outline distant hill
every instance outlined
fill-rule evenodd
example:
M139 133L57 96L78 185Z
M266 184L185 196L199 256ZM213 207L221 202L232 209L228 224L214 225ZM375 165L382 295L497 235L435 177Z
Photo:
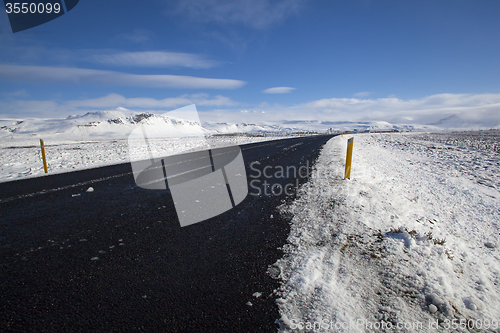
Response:
M427 125L431 125L443 128L455 129L470 128L473 124L469 121L463 119L455 115L452 115L445 118L443 118L436 122Z
M172 133L168 136L175 136L179 137L199 134L204 131L199 124L191 121L145 112L141 113L123 109L119 110L90 112L80 116L73 115L63 119L36 119L14 120L0 120L0 137L10 137L19 138L37 136L65 139L112 138L126 138L130 132L140 124L150 127L159 133Z
M204 122L202 126L195 122L153 113L132 111L122 108L112 110L89 112L83 115L72 115L63 119L40 119L36 118L24 119L8 119L0 120L0 138L26 138L37 137L76 140L106 138L126 138L131 131L139 125L147 126L160 135L169 134L170 137L184 137L203 133L207 135L214 134L250 133L314 131L323 132L330 130L335 131L351 131L355 129L359 132L371 131L398 130L412 131L425 130L437 130L436 126L427 126L399 124L393 124L383 121L357 122L306 120L287 120L271 122L249 123Z

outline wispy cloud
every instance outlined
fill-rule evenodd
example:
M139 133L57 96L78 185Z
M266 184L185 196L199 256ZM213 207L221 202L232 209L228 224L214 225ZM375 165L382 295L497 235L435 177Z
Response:
M28 66L16 65L4 65L0 64L0 80L27 82L28 83L36 82L43 83L51 82L92 84L118 86L130 86L159 88L218 89L234 89L242 87L245 83L244 81L228 79L218 79L194 77L190 76L166 75L143 75L123 73L123 72L77 68L73 67Z
M240 104L227 97L219 95L211 96L205 93L193 94L184 94L179 96L162 99L157 99L145 97L137 98L127 98L119 94L112 93L98 98L77 100L71 100L63 102L58 102L51 100L14 100L0 101L0 109L4 116L13 117L17 116L46 117L64 117L70 114L86 112L86 111L115 109L119 107L136 110L155 110L162 111L169 110L183 106L193 104L200 106L218 107L230 107Z
M72 50L64 48L51 48L35 46L4 46L0 55L0 63L10 63L32 65L42 64L45 65L53 65L71 67L83 62L90 63L96 63L113 66L134 67L181 67L199 69L211 68L222 64L220 62L210 59L203 55L199 54L179 52L171 52L163 50L152 50L148 51L132 52L114 49L80 49Z
M180 14L186 15L193 21L204 23L213 22L221 24L240 24L259 29L264 29L275 23L279 23L293 14L297 14L304 1L300 0L222 0L180 0L176 10Z
M147 51L145 52L122 52L111 54L106 54L94 55L91 59L97 62L110 65L121 66L148 67L178 67L201 68L210 68L219 64L215 61L207 59L201 55L184 53L161 51Z
M289 87L272 87L274 88L269 88L264 90L263 92L269 94L284 94L289 93L296 89L297 88Z
M131 33L126 33L120 34L120 38L121 37L129 41L136 43L144 43L150 40L152 35L153 34L149 31L144 29L136 29Z
M355 97L366 97L370 95L372 93L370 92L358 92L352 95Z
M296 107L303 110L317 118L335 120L354 120L358 121L369 120L383 120L391 122L414 123L423 124L433 122L451 115L456 115L462 118L484 124L491 123L491 126L498 126L500 122L500 94L436 94L419 99L405 100L394 98L368 99L340 98L322 99L302 104Z
M199 94L185 94L180 96L162 99L157 99L144 97L140 98L127 98L119 94L110 94L96 99L76 100L68 101L61 106L73 109L89 108L98 109L111 109L119 107L122 107L134 109L165 109L172 108L184 105L195 104L202 106L214 106L218 107L225 106L234 106L238 104L237 102L233 101L229 98L219 95L212 98L207 94L203 93Z
M463 119L486 128L500 126L500 94L438 94L418 99L404 100L396 98L367 99L345 98L333 98L317 100L305 103L288 106L272 105L264 104L247 109L237 109L239 103L221 95L211 96L203 92L202 94L188 94L162 99L156 99L147 97L137 98L127 98L118 94L110 94L98 98L60 102L49 100L26 100L7 98L0 102L0 109L4 116L13 116L21 114L38 117L61 116L88 111L112 109L122 107L134 110L146 110L162 112L193 103L212 110L203 111L204 119L225 122L246 122L257 123L269 121L300 120L341 121L387 121L392 123L415 124L425 124L432 123L452 115L456 115Z
M2 117L14 118L21 117L27 117L25 116L40 118L45 118L57 115L60 106L57 102L49 100L15 100L11 101L0 101L0 108ZM61 113L65 115L67 113Z
M27 93L25 89L21 89L13 92L3 92L2 95L9 98L20 98L29 97L29 94Z
M322 99L289 106L262 104L251 112L244 112L249 109L232 110L237 112L226 112L218 111L211 113L206 112L205 118L212 118L226 122L243 122L257 123L265 121L273 121L280 122L288 120L329 121L333 122L340 121L351 121L355 122L372 121L385 121L397 124L429 124L452 115L456 115L472 124L485 128L500 127L500 94L437 94L418 99L405 100L396 98L366 99L348 98L336 98Z

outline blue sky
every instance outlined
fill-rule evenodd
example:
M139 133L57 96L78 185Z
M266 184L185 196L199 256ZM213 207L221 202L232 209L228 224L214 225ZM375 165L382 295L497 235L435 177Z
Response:
M297 0L285 1L257 0L107 1L81 1L71 12L43 25L13 35L6 14L0 15L0 115L7 117L59 117L121 107L133 110L167 111L193 103L209 118L220 121L245 122L264 120L316 119L327 120L380 120L411 123L428 123L453 114L473 120L487 121L493 125L500 124L500 1L381 1L359 0L327 1Z

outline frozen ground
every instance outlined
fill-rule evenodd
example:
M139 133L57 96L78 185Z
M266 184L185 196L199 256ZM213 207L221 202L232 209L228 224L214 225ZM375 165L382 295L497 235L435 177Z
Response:
M386 122L365 122L361 123L308 121L288 121L273 123L256 124L242 123L238 124L207 122L201 127L197 112L192 120L180 119L194 110L189 110L169 112L162 115L146 112L138 112L120 108L113 110L90 112L83 115L70 116L64 119L0 119L0 157L2 161L0 168L0 182L43 174L38 138L43 138L47 147L46 151L50 174L127 162L131 153L132 159L148 157L148 152L140 147L142 143L139 139L130 153L126 137L140 125L147 129L149 138L168 135L168 140L151 140L158 150L172 154L194 149L200 146L200 140L204 135L211 136L209 144L213 147L262 141L275 138L251 136L259 134L279 133L282 139L290 133L296 133L312 129L324 132L330 129L343 130L356 128L360 130L389 130L396 129L414 130L431 128L433 126L394 125ZM239 136L212 136L238 132ZM196 135L200 139L185 139ZM250 135L245 137L244 132Z
M129 147L126 139L100 139L79 141L51 139L44 141L48 166L49 174L73 171L129 162ZM0 158L2 162L0 166L0 182L4 182L27 177L39 176L44 174L39 139L15 139L3 138L0 142ZM287 137L229 136L220 136L218 137L209 137L205 143L198 138L186 138L155 140L149 140L160 151L167 151L171 154L179 153L203 147L207 143L213 148L222 146L235 145L276 139Z
M499 131L490 133L432 134L364 134L355 136L351 180L343 180L347 136L332 138L324 148L315 169L313 178L300 189L298 198L290 205L281 207L284 214L292 215L291 230L283 258L270 268L270 275L278 275L282 282L277 301L281 315L279 322L282 331L333 332L500 332L500 176Z

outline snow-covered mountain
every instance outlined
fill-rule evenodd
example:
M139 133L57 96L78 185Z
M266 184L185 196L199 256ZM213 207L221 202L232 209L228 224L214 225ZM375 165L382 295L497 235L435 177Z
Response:
M203 127L211 133L216 134L243 133L253 133L276 132L293 132L300 131L300 128L291 127L287 127L271 123L267 124L241 123L237 124L231 123L222 123L212 122L208 121L203 123Z
M356 122L336 121L302 120L286 120L275 122L247 123L237 123L205 122L202 127L196 122L153 113L132 111L122 108L114 110L91 112L81 115L73 115L63 119L8 119L0 120L0 138L23 138L38 137L76 140L97 138L126 138L131 131L139 125L144 125L158 133L167 133L171 136L181 137L197 135L202 132L208 135L213 134L278 132L283 133L306 131L324 132L329 130L334 131L351 131L355 130L359 132L372 131L397 130L413 131L424 130L428 131L439 130L438 124L424 125L393 124L383 121Z
M270 132L291 132L308 131L325 132L330 130L334 132L358 130L358 132L373 131L403 130L406 131L435 131L440 129L436 126L426 125L392 124L388 122L382 121L356 122L338 121L300 120L284 120L279 122L264 122L260 124L249 123L242 123L238 124L226 123L207 122L203 124L204 128L213 133L247 133Z
M451 129L455 129L470 128L472 124L470 123L472 122L463 119L455 115L452 115L445 118L443 118L438 121L434 123L428 124L430 125L437 126L442 128Z
M435 126L422 125L394 124L384 121L349 122L347 121L328 121L310 120L306 121L302 120L290 120L281 122L284 125L292 125L299 128L306 128L310 130L325 131L331 128L334 131L352 131L356 129L358 132L373 131L401 130L408 131L438 130Z
M203 131L200 124L195 122L146 112L135 112L124 109L117 110L90 112L80 116L73 115L63 119L48 119L0 120L0 137L21 138L36 136L48 138L71 139L106 138L126 138L131 131L139 125L144 125L154 129L157 132L171 133L169 136L176 136L181 137L195 135Z

